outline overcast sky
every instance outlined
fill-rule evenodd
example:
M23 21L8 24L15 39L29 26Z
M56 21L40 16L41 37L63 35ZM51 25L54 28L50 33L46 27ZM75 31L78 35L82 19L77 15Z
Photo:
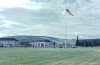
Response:
M67 38L72 38L70 39L76 38L77 34L78 36L79 34L80 38L100 38L100 0L0 0L0 37L5 36L20 35L24 35L41 36L46 36L55 37L64 38L65 31L65 21L66 23L67 29L66 35L67 33ZM71 16L66 12L66 8L70 10L73 14L75 16Z

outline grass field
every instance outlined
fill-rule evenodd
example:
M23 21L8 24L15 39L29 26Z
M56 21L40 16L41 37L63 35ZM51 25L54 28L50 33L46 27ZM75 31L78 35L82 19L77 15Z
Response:
M67 49L59 48L54 48L56 49L50 48L0 48L0 65L100 65L100 49L98 48L68 48L70 49L66 48Z

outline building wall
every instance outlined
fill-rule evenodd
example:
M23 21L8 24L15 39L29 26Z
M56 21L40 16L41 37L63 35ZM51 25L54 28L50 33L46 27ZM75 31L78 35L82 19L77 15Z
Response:
M32 42L28 44L31 44L31 47L43 47L46 48L44 47L48 48L53 47L53 44L50 42Z
M46 47L49 48L53 48L55 46L51 43L53 42L46 42Z
M0 40L0 45L3 45L3 47L14 47L19 46L18 42L17 41L9 40Z

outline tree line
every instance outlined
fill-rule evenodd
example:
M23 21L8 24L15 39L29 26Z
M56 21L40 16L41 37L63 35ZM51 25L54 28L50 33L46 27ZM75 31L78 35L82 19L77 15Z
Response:
M98 42L95 40L90 41L86 40L84 40L78 41L80 40L76 41L76 46L85 47L91 47L100 46L100 42Z

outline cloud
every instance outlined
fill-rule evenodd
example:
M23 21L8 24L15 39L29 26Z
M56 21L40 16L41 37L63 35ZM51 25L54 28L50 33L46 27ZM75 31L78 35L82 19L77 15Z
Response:
M7 0L5 3L5 0L0 0L1 2L1 9L3 9L4 10L0 10L1 14L1 20L2 22L0 24L3 24L3 26L5 25L6 27L0 27L0 29L6 29L2 32L6 34L8 33L10 34L8 35L22 35L20 34L27 35L31 35L52 36L57 37L64 38L65 32L65 21L66 23L67 31L66 33L69 39L70 38L76 38L77 35L80 35L80 38L95 38L99 37L100 27L99 29L100 23L100 9L99 5L100 1L98 0L97 1L91 0L20 0L15 0L11 2L14 3L16 2L16 4L11 4L10 2L6 2L11 0ZM65 10L67 7L74 15L73 17L67 14L68 13L63 14L63 12L67 12ZM7 29L7 27L10 28L11 29ZM6 31L8 32L6 33L5 31ZM3 22L2 20L3 18Z
M21 5L22 3L23 5L23 1L24 3L28 1L29 0L5 0L7 1L3 0L0 0L0 6L3 7L17 7Z
M21 23L16 22L8 20L2 20L1 23L2 21L2 25L0 27L12 28L12 25L21 25Z
M60 11L56 11L56 9L52 10L54 9L48 9L34 10L30 9L18 8L8 8L10 9L5 9L7 10L0 12L5 16L9 18L7 19L10 19L14 21L23 22L27 24L29 24L32 23L30 24L34 23L32 24L39 23L37 24L42 23L48 23L58 21L56 22L60 21L61 17L60 18L61 13L60 15L61 12ZM29 22L30 22L31 23L29 23Z
M7 8L12 8L19 7L29 9L40 9L42 4L42 3L31 2L30 0L5 0L7 1L3 0L0 0L0 6L1 8L0 9L1 11L6 9Z

